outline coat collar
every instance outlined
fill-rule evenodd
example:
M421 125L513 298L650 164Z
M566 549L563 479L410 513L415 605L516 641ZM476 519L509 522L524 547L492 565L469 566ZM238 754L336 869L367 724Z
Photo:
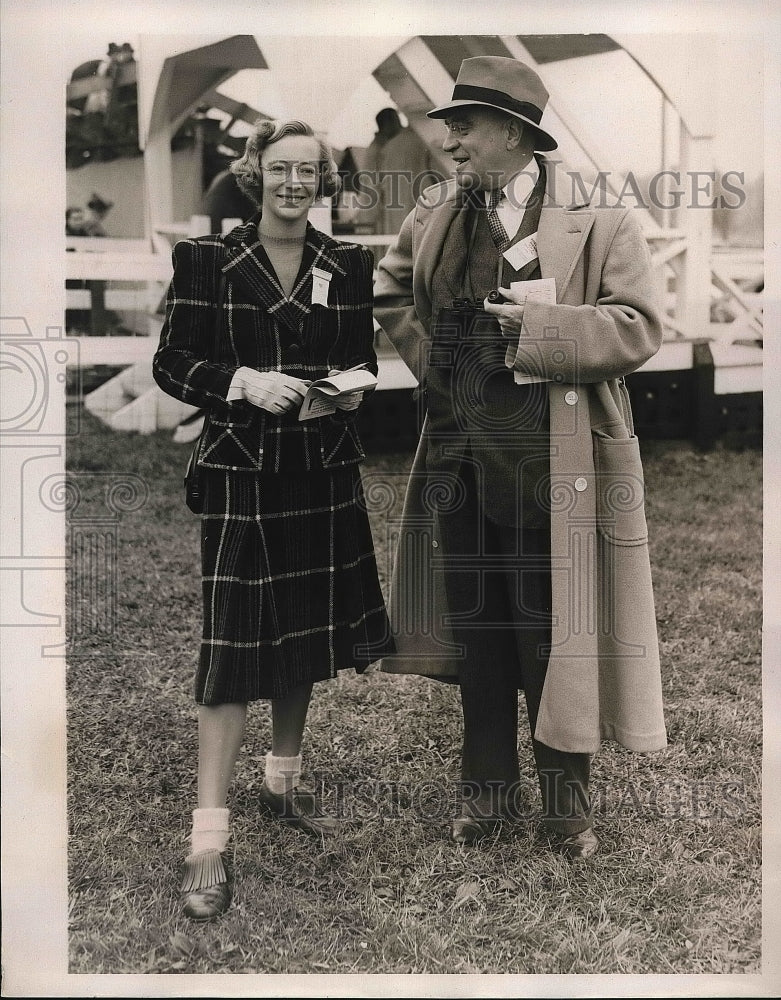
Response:
M567 207L557 203L555 198L556 182L556 162L545 161L547 174L546 185L546 195L541 212L538 228L537 247L542 277L554 277L556 282L556 301L561 303L577 262L584 250L589 233L593 225L595 213L587 204L573 204Z
M338 281L348 273L339 261L335 251L339 244L307 223L303 255L299 271L290 297L285 296L268 257L258 238L257 224L260 217L259 212L245 223L237 227L223 237L227 256L221 270L227 277L241 285L246 293L264 305L270 315L297 333L312 309L312 271L315 267L333 275L332 281Z
M554 277L556 282L557 301L561 302L578 260L583 251L594 220L594 210L583 204L562 205L556 201L556 162L537 156L538 163L546 170L546 191L538 228L538 252L542 277ZM421 266L417 271L419 278L415 285L416 299L421 302L428 301L428 294L448 230L456 214L469 203L470 195L458 186L453 179L426 190L424 206L430 209L427 213L417 212L416 223L422 232L414 233L415 255Z

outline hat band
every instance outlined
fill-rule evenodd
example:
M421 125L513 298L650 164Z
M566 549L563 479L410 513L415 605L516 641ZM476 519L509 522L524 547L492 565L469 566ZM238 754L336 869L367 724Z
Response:
M504 92L488 88L461 84L456 84L453 91L452 100L473 100L499 106L509 111L516 112L532 120L535 124L539 124L542 118L542 110L535 105L528 102L518 101Z

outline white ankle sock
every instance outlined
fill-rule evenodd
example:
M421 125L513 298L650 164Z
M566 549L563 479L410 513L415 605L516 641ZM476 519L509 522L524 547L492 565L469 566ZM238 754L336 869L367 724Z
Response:
M300 778L302 763L301 755L289 757L277 756L267 752L266 758L265 781L270 790L276 794L283 794L298 784Z
M193 822L191 836L191 842L192 854L215 849L223 852L230 836L229 819L229 808L197 808L192 812Z

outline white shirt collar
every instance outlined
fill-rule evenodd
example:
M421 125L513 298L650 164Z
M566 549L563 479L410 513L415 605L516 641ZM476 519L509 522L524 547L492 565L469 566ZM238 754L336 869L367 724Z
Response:
M513 239L521 225L527 202L538 181L540 174L540 169L536 159L532 158L527 165L502 188L503 196L497 208L497 213L508 235L508 239ZM489 204L490 192L485 192L486 205Z

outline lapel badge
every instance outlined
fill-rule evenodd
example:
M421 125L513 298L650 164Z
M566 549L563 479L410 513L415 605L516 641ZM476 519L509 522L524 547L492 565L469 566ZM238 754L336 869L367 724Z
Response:
M331 273L316 267L312 267L312 274L313 281L312 290L312 305L318 305L327 306L330 283L332 277Z

